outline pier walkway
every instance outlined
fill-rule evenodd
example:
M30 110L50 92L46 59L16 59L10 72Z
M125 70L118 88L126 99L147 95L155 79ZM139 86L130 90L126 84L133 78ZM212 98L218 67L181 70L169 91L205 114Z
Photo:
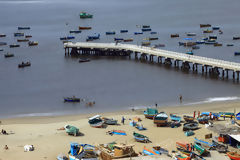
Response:
M166 59L165 60L164 64L172 65L172 61L174 62L174 66L177 67L179 66L179 60L182 64L182 69L190 69L189 63L192 63L192 70L197 72L198 68L198 64L202 66L202 73L217 74L219 75L219 69L223 70L222 71L222 77L224 77L226 71L226 78L228 78L228 71L232 71L233 80L235 77L235 72L237 75L237 80L239 80L240 63L231 62L217 59L198 56L185 54L186 53L181 53L170 51L149 47L139 46L130 44L112 43L103 43L75 42L77 43L67 42L69 43L64 43L65 55L74 54L81 54L100 55L98 56L105 55L110 55L129 56L133 53L135 53L135 57L137 60L139 53L141 59L143 59L152 61L155 59L152 57L157 57L158 62L162 63L162 58ZM70 53L69 48L72 48L71 52Z

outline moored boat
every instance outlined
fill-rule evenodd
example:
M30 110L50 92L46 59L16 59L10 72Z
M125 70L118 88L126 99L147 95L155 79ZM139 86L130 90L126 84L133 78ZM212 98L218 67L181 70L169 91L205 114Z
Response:
M235 36L234 35L233 40L239 40L240 38L240 36Z
M0 48L0 51L4 51L4 49Z
M166 126L168 123L168 116L165 112L161 112L155 116L154 116L153 120L154 118L154 124L156 124L158 126Z
M226 46L231 47L229 46L234 46L234 44L227 44Z
M122 41L127 42L132 42L133 40L133 38L128 38L130 39L125 39Z
M210 35L208 39L211 40L217 40L217 36L215 35Z
M151 28L142 28L142 32L149 31L151 31Z
M200 47L198 46L192 46L192 49L200 49Z
M232 160L240 160L240 154L239 154L236 152L227 152L227 156Z
M79 26L79 30L89 30L93 28L91 27L83 27Z
M183 117L186 122L190 122L194 121L194 117L185 115Z
M30 27L18 27L18 30L30 30Z
M198 125L198 123L196 122L186 122L188 123L184 123L183 126L183 131L191 130L195 130L199 128Z
M88 36L88 39L91 40L95 40L100 38L100 34L95 33L94 35L90 36Z
M157 32L153 31L154 32L150 32L150 34L157 34Z
M28 44L30 46L34 46L38 45L38 42L36 41L29 41Z
M153 40L158 40L158 37L150 37L149 39L150 41Z
M85 12L81 12L80 14L80 18L92 18L94 16Z
M29 62L23 62L19 64L18 63L18 68L22 68L31 66L31 63Z
M240 52L234 52L235 57L236 56L239 56L240 54Z
M6 34L0 34L0 37L6 37Z
M106 32L106 35L115 35L117 33L114 31L110 31Z
M201 143L199 143L195 141L194 144L195 151L196 149L200 155L208 155L209 153L209 151L202 146Z
M25 38L32 38L32 35L25 35Z
M142 28L150 28L150 25L142 25Z
M211 24L200 24L200 28L209 27L211 27Z
M74 96L72 97L64 97L64 102L80 102L80 98L78 98Z
M205 44L209 45L213 45L217 43L215 39L211 39L206 41L205 40Z
M205 29L207 30L203 30L203 33L213 33L213 30Z
M165 47L165 44L156 44L152 47L155 48Z
M196 33L189 32L185 34L188 36L196 36Z
M151 45L151 42L142 42L141 45L143 46L147 46Z
M7 43L5 42L0 42L0 46L7 45Z
M219 30L221 28L218 26L213 26L212 29L215 30Z
M148 137L138 133L134 132L133 133L134 138L137 142L141 142L146 143L150 142L150 141Z
M134 32L135 35L142 34L144 33L142 32Z
M129 31L127 30L120 30L120 33L127 33Z
M158 114L158 110L153 108L147 108L146 112L145 110L144 113L145 118L151 119L155 118L153 117Z
M170 37L173 38L179 37L179 34L171 34Z
M70 30L69 33L75 33L75 34L83 32L80 30Z
M186 51L186 54L191 55L193 55L193 52L192 51L188 51L187 53Z
M125 39L121 38L114 38L114 41L123 41Z
M91 60L88 58L81 58L80 60L79 58L79 63L88 62Z
M102 128L104 123L104 121L102 120L100 115L96 115L90 118L89 119L88 123L89 123L91 127L98 128Z
M214 45L215 47L220 46L222 46L222 44L220 43L215 43Z
M4 56L5 58L14 57L14 54L10 53L8 53L4 54Z
M14 37L17 37L24 36L24 33L14 33Z
M28 39L17 39L17 42L28 42L30 40Z
M20 45L18 44L12 44L8 46L11 48L20 47Z

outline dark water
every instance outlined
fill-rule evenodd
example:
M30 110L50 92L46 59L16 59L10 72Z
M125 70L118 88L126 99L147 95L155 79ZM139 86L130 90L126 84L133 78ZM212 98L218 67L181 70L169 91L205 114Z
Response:
M64 48L58 37L69 35L68 30L77 29L79 25L84 26L93 26L92 30L83 32L77 35L75 41L85 41L86 37L94 33L101 33L101 39L95 42L112 42L114 37L127 38L135 38L134 44L140 44L143 38L150 37L149 32L137 36L132 33L141 30L135 25L151 25L152 30L158 32L159 40L151 44L166 43L165 49L174 51L187 52L186 48L178 47L178 42L183 40L186 32L194 32L199 35L193 39L195 40L203 38L202 30L198 27L200 23L209 23L221 27L224 33L218 36L218 41L223 43L223 47L217 47L202 45L200 50L194 50L195 55L210 57L231 61L240 62L240 57L234 57L234 51L239 51L240 47L239 41L232 41L233 35L240 35L239 30L240 26L238 13L240 2L235 0L214 0L210 1L174 0L169 1L163 0L134 0L130 1L124 0L48 0L30 1L0 0L0 32L7 34L7 38L0 38L0 41L5 41L9 43L17 43L12 33L17 32L17 26L30 26L32 30L23 32L33 35L32 40L39 41L39 46L29 48L26 43L22 43L20 48L0 47L5 49L0 58L0 117L17 116L26 116L43 115L84 113L123 110L134 106L141 107L157 103L161 105L178 105L178 95L182 94L185 103L206 102L233 99L237 99L240 95L240 85L229 80L218 80L196 74L187 74L173 68L169 69L156 64L143 63L133 60L117 58L102 58L94 59L88 63L78 63L78 59L64 57ZM63 103L63 97L73 95L90 100L96 101L96 106L86 108L85 103L75 104ZM80 19L79 14L82 10L94 14L94 19ZM31 60L32 67L21 69L16 68L19 62ZM5 59L3 55L7 51L15 54L14 58ZM119 33L114 36L106 36L104 32L114 30ZM170 33L179 33L181 37L176 39L170 39ZM119 34L120 29L129 29L129 34ZM235 47L226 47L226 43L234 43Z

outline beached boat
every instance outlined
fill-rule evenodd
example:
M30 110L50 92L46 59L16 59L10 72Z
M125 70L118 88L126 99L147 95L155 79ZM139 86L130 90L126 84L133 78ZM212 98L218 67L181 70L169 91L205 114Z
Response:
M79 30L89 30L93 28L91 27L83 27L79 26Z
M147 46L151 45L151 42L142 42L141 45L143 46Z
M184 123L183 126L183 131L191 130L195 130L199 128L198 125L198 123L196 122L186 122L188 123Z
M219 112L220 117L224 117L225 116L227 118L232 118L230 117L234 118L235 116L235 114L231 112Z
M171 34L170 37L173 38L179 37L179 34Z
M194 121L194 117L185 115L183 117L186 122L190 122Z
M3 55L5 56L3 57L7 58L14 57L14 54L10 53L7 53Z
M192 152L182 148L183 147L176 147L178 151L179 151L185 155L190 156Z
M222 44L220 43L215 43L214 45L215 47L222 46Z
M88 62L90 62L90 59L88 58L81 58L80 60L79 58L79 63Z
M89 35L87 39L90 40L95 40L100 38L100 34L95 33L94 35L90 36Z
M209 27L211 27L211 24L200 24L200 28Z
M29 41L28 44L30 46L37 46L38 44L38 42L36 41Z
M122 41L127 42L132 42L133 40L133 38L128 38L130 39L125 39Z
M197 119L200 124L208 124L209 118L208 116L202 116L198 118Z
M144 113L145 118L151 119L155 118L153 117L155 116L158 114L158 110L153 108L147 108L146 112L145 110Z
M144 33L142 32L134 32L135 35L142 34Z
M151 155L149 156L154 155L160 155L160 153L158 152L153 151L155 150L151 150L147 148L144 146L144 148L142 152L143 155Z
M155 116L154 116L153 120L154 118L154 125L155 123L158 127L161 126L166 126L168 123L168 116L165 112L161 112Z
M149 31L151 31L151 28L142 28L142 32Z
M77 127L70 125L65 125L64 128L67 134L70 135L77 136L79 133L79 129Z
M30 27L18 27L18 30L30 30Z
M236 114L236 119L239 120L240 120L240 112Z
M80 30L70 30L69 33L73 33L77 34L83 32Z
M157 34L157 32L153 31L154 32L150 32L150 34Z
M115 35L117 33L114 31L110 31L106 32L106 35Z
M62 154L60 154L57 156L57 160L68 160L68 157Z
M191 160L191 157L187 156L183 156L179 154L175 156L177 159L178 160Z
M187 136L191 136L195 134L192 130L187 130L189 131L185 131L184 134Z
M240 52L234 52L235 57L236 56L239 56L240 54Z
M164 154L168 156L170 156L169 153L169 151L165 149L160 146L153 146L152 148L154 149L152 150L158 154Z
M191 151L191 144L187 142L178 141L177 140L176 145L177 148L181 148L188 151Z
M194 143L194 147L196 151L197 150L200 155L208 155L209 153L209 151L202 146L200 142L199 144L196 140Z
M81 12L80 14L80 18L93 18L93 15L89 14L85 12Z
M235 36L234 35L233 40L239 40L240 38L240 36Z
M127 30L120 30L120 33L127 33L129 31Z
M17 39L17 42L28 42L30 40L28 39Z
M14 33L14 37L17 37L24 36L24 33Z
M32 35L25 35L25 38L32 38Z
M146 143L150 142L150 141L148 137L138 133L134 132L133 133L134 139L138 142Z
M156 44L152 47L155 48L165 47L165 44Z
M103 117L102 119L103 119L105 124L110 125L117 125L118 124L118 120L116 120L112 118L111 119Z
M7 43L5 42L0 42L0 46L7 45Z
M213 30L205 29L207 30L203 30L203 33L213 33Z
M185 34L188 36L196 36L196 33L189 32Z
M31 63L29 62L23 62L19 64L18 63L18 68L22 68L31 66Z
M177 114L170 114L170 119L173 121L181 121L181 117L176 115Z
M102 128L104 123L104 121L102 120L100 115L96 115L90 118L89 119L88 123L89 123L91 127L98 128Z
M85 144L71 143L70 146L69 156L69 160L98 160L97 149L96 147L89 144Z
M212 143L206 141L200 140L195 137L194 139L195 141L196 142L200 143L202 147L203 147L210 150L215 148L216 146L216 144Z
M8 46L11 48L20 47L20 45L18 44L12 44Z
M239 154L236 152L227 152L227 156L232 160L240 160L240 154Z
M70 97L64 97L64 102L80 102L80 98L78 98L74 96Z
M228 146L223 144L221 144L215 140L212 140L213 143L212 144L214 145L214 149L215 149L220 153L227 153L228 151Z
M111 143L105 144L100 144L99 147L98 147L101 153L100 154L101 159L104 160L108 160L120 158L129 157L133 157L137 156L136 152L133 150L133 146L135 145L117 144L114 142Z
M127 135L125 131L121 130L112 130L107 132L106 133L106 134L113 135L113 134L120 135L125 135L126 136Z
M6 34L0 34L0 37L6 37Z

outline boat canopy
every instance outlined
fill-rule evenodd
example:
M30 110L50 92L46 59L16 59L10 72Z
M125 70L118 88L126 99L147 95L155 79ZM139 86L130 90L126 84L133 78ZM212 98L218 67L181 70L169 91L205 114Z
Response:
M151 115L155 115L158 114L158 110L153 108L147 108L147 114Z
M88 119L90 120L97 119L101 117L100 115L96 115L94 116Z

